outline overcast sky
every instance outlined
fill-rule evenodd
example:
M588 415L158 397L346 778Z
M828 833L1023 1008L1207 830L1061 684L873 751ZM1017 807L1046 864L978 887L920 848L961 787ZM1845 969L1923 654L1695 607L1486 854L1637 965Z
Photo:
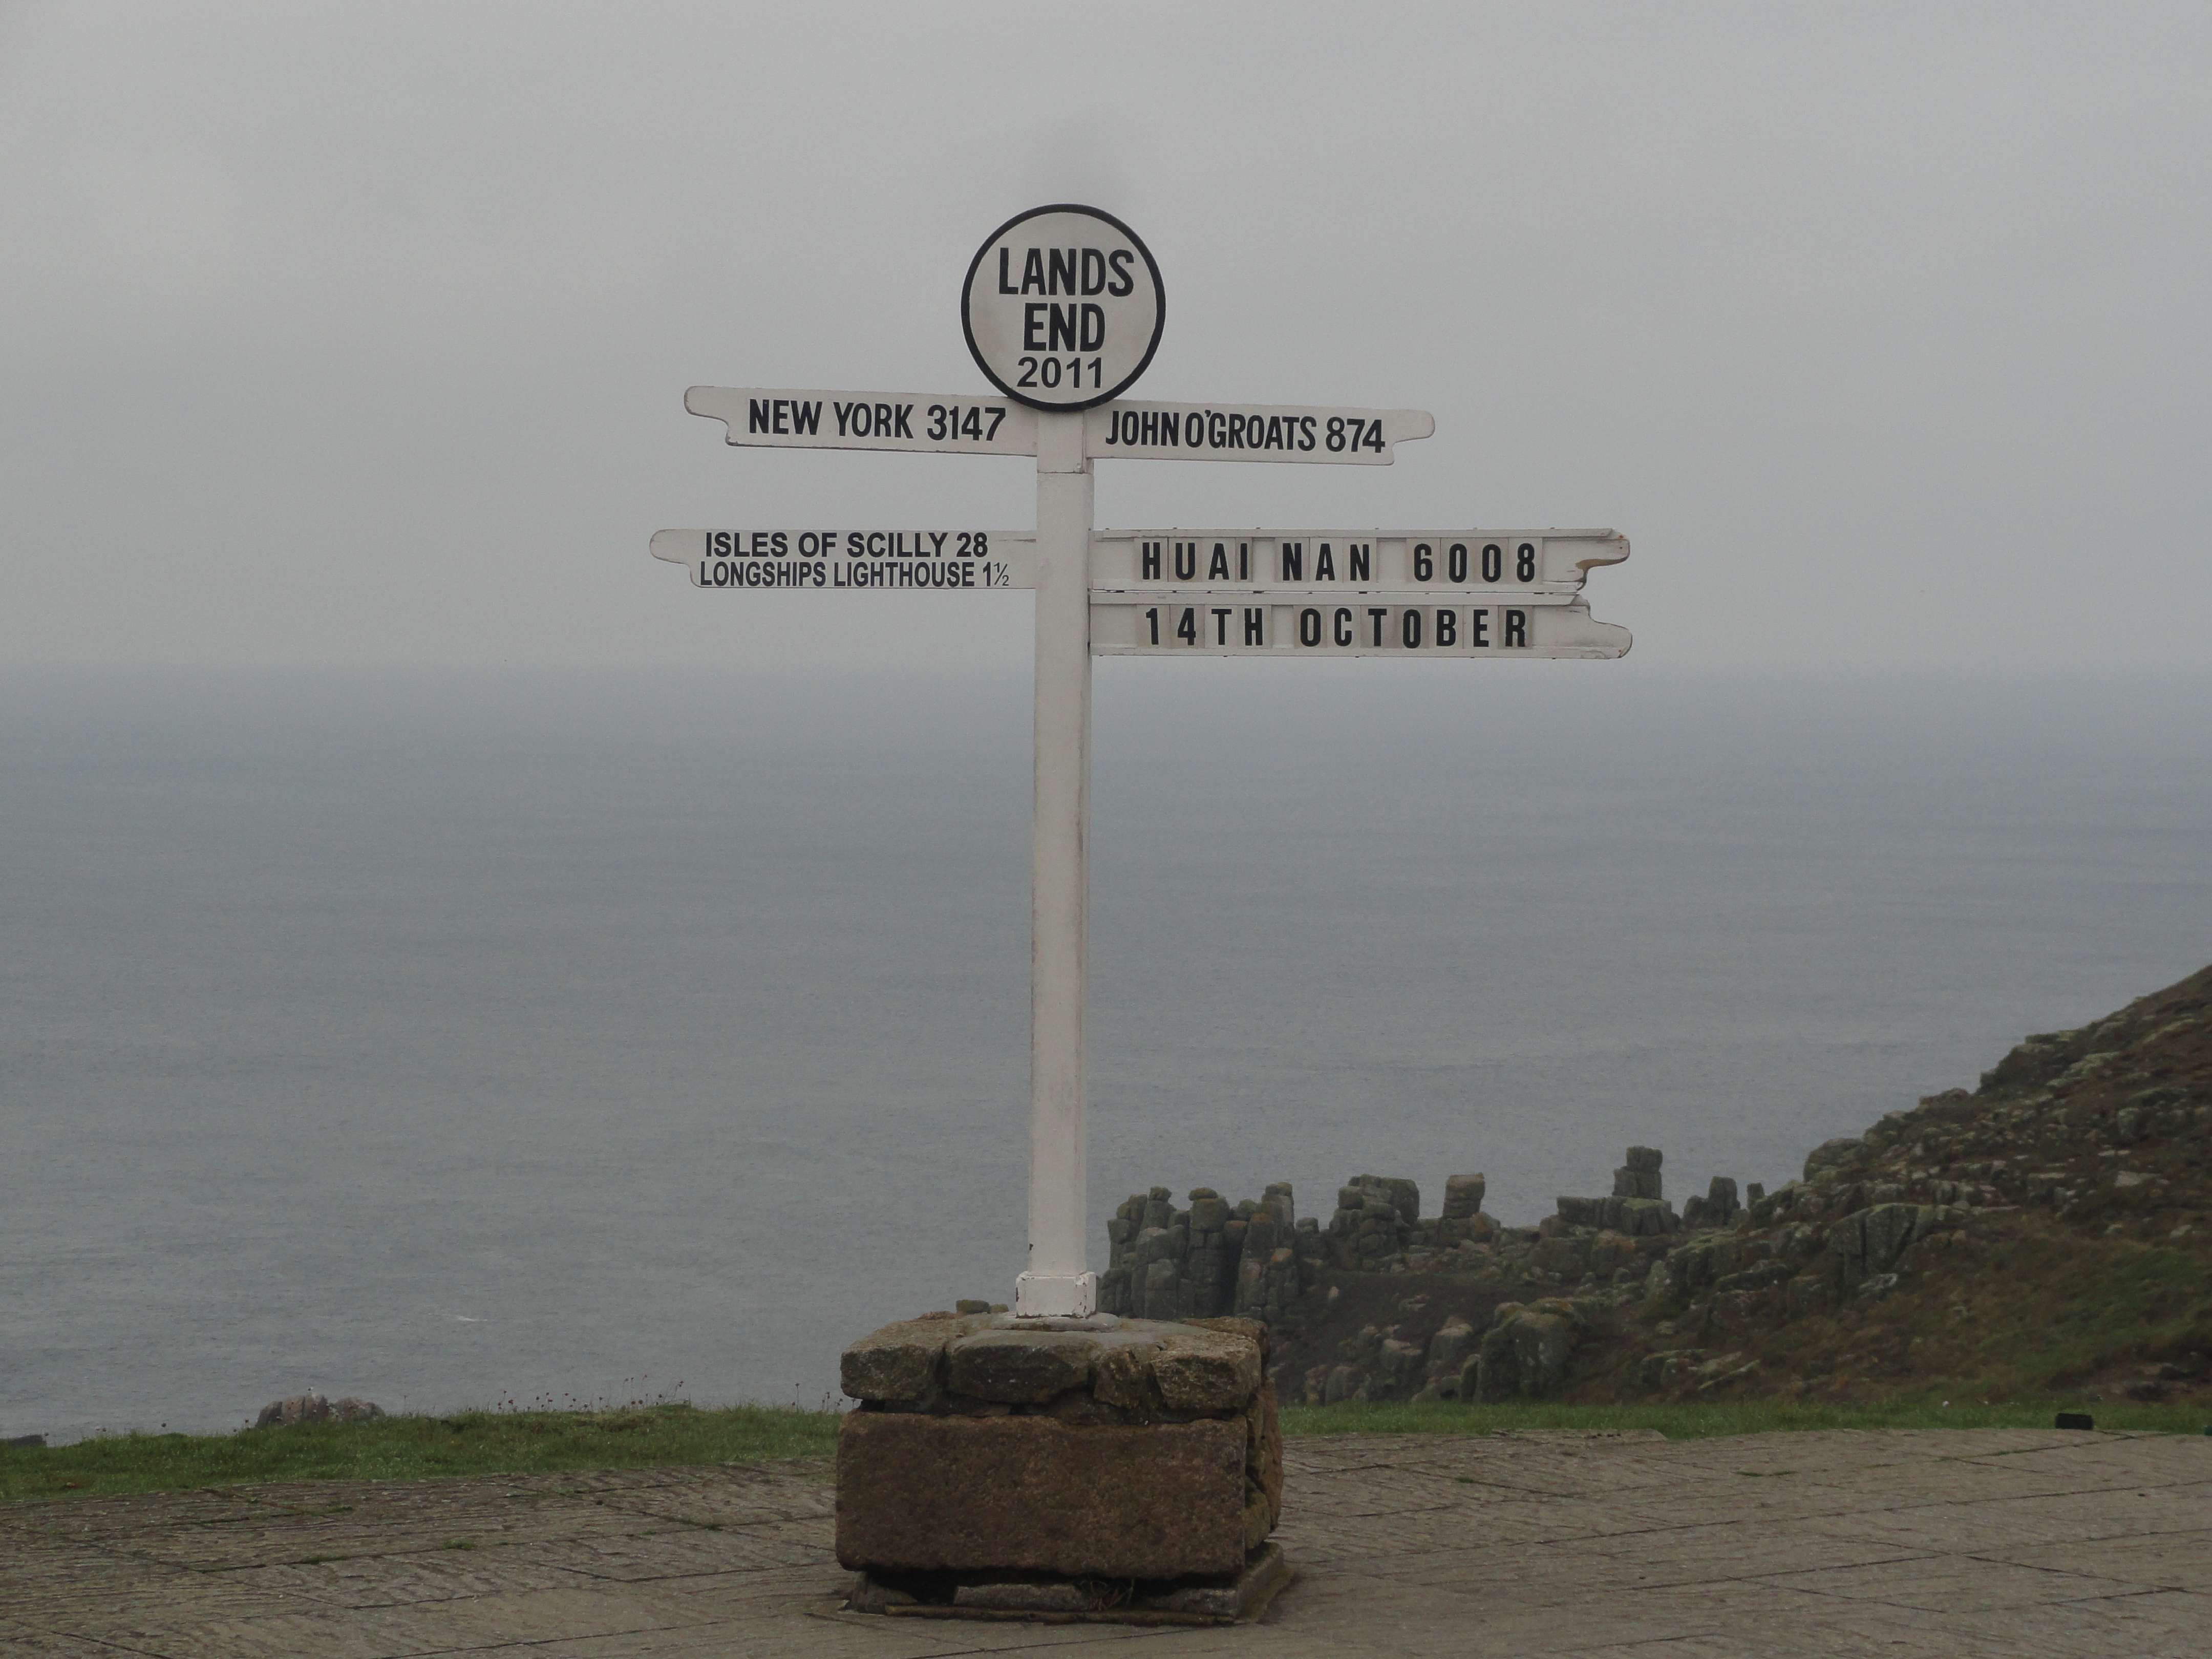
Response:
M1027 460L733 450L681 403L690 383L978 392L957 314L965 264L995 225L1025 207L1074 199L1117 213L1150 243L1170 296L1165 339L1134 397L1424 407L1437 428L1389 469L1102 462L1101 525L1613 526L1633 539L1632 562L1592 578L1594 613L1636 630L1634 665L2201 665L2207 652L2208 283L2212 283L2212 7L2111 5L705 5L466 4L0 6L0 656L21 664L1018 663L1028 653L1027 596L701 595L646 550L657 527L786 523L1026 528L1034 485Z

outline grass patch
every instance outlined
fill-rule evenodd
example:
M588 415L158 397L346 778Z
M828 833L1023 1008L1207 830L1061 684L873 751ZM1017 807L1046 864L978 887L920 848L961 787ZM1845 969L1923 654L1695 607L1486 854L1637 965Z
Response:
M1332 1406L1285 1407L1281 1413L1285 1434L1392 1433L1486 1434L1514 1430L1656 1431L1672 1440L1807 1430L2052 1428L2056 1408L2049 1405L1942 1406L1924 1402L1853 1407L1745 1401L1695 1405L1640 1404L1579 1406L1559 1404L1473 1405L1453 1402L1345 1402ZM2203 1434L2207 1427L2203 1408L2126 1404L2087 1406L2100 1429Z
M216 1436L132 1433L100 1436L58 1448L0 1449L0 1498L44 1498L88 1492L140 1492L307 1480L398 1480L485 1474L529 1474L612 1468L697 1466L830 1454L839 1417L832 1412L757 1405L702 1410L682 1404L659 1404L605 1413L482 1411L438 1417L394 1417L371 1422L310 1424Z

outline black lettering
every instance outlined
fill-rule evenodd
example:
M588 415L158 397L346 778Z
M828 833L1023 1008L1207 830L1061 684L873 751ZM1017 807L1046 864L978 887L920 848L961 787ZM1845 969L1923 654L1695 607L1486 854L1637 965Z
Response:
M1178 442L1178 424L1180 418L1179 413L1176 411L1164 411L1159 414L1159 441L1163 447L1173 447Z
M1195 579L1196 567L1196 546L1194 543L1177 542L1174 545L1173 565L1176 580L1179 581L1188 581Z
M1109 263L1115 274L1115 280L1109 283L1105 292L1115 297L1126 297L1133 292L1133 280L1129 270L1134 257L1133 252L1127 250L1117 250L1109 256Z
M1382 646L1384 623L1389 614L1387 608L1370 608L1368 612L1372 626L1372 644L1378 648Z
M1281 449L1285 447L1282 417L1271 416L1267 419L1265 441L1262 447L1268 449Z
M1447 556L1447 580L1455 584L1465 583L1468 569L1468 548L1465 543L1454 543L1449 545Z
M1476 607L1469 612L1469 647L1474 648L1489 648L1491 641L1488 636L1489 607Z
M1050 270L1046 293L1075 295L1078 291L1077 270L1078 267L1078 251L1073 248L1065 249L1065 259L1062 250L1054 247L1048 253Z
M1347 580L1361 581L1371 580L1371 544L1349 544L1347 547L1348 567Z
M1228 618L1234 613L1231 608L1212 608L1211 612L1216 622L1217 644L1225 646Z
M1208 581L1229 580L1230 576L1225 547L1224 544L1216 542L1208 568L1207 577Z
M895 406L893 435L911 439L914 435L909 422L914 407L913 404L902 404Z
M1433 550L1431 544L1425 543L1414 543L1411 550L1413 580L1419 582L1428 582L1433 579L1434 569Z
M1157 445L1159 441L1160 417L1156 411L1146 410L1142 412L1139 433L1139 442L1147 446Z
M1232 448L1241 448L1244 447L1243 440L1247 422L1245 416L1240 412L1231 412L1227 417L1226 447Z
M1176 636L1187 644L1194 646L1197 642L1196 625L1195 621L1196 611L1194 607L1185 607L1182 611L1176 629Z
M1009 283L1011 250L1002 246L999 251L999 263L998 291L1000 295L1013 295L1018 291Z
M1436 614L1435 639L1437 646L1441 648L1449 648L1456 646L1456 613L1449 609L1439 609Z
M836 422L838 435L848 435L848 419L855 405L848 403L832 403L832 409Z
M1423 641L1422 611L1409 607L1403 614L1401 632L1401 642L1406 648L1419 648Z
M1103 253L1099 249L1086 247L1081 251L1081 293L1087 296L1102 293L1106 284L1106 264Z
M1352 629L1353 612L1347 608L1339 608L1334 611L1333 637L1335 644L1340 647L1350 647L1353 641Z
M775 399L772 405L773 412L771 431L776 434L787 434L789 431L787 422L790 405L788 399Z
M1484 583L1496 583L1503 579L1503 550L1498 543L1490 542L1484 544L1481 550L1481 574Z
M1285 542L1279 544L1280 580L1288 582L1303 580L1303 543Z
M820 417L823 405L820 400L809 401L796 401L793 404L794 431L797 434L809 435L818 434Z
M1243 613L1243 643L1248 646L1258 646L1263 644L1262 635L1263 609L1257 607L1245 607Z
M1161 543L1155 541L1140 543L1140 580L1158 580L1161 574Z
M730 552L731 533L726 531L708 532L707 550L710 556L726 556Z
M1080 337L1079 349L1085 352L1096 352L1103 348L1106 331L1105 314L1102 307L1094 302L1085 302L1081 307Z
M1159 611L1156 608L1147 609L1146 612L1150 626L1150 643L1154 646L1160 644L1159 631Z
M890 405L880 403L873 405L874 423L873 428L876 436L890 436L892 422Z
M1024 351L1039 352L1046 349L1042 331L1045 325L1044 314L1049 308L1046 302L1027 302L1024 307L1024 317L1023 347ZM1036 258L1036 251L1032 249L1031 257Z
M1028 250L1025 257L1024 276L1020 290L1023 295L1048 292L1041 250L1032 247Z
M1316 416L1297 417L1297 422L1302 429L1302 437L1297 447L1302 452L1311 452L1316 447Z
M941 556L945 543L947 538L947 532L927 532L931 542L931 556Z
M749 433L766 433L770 430L769 403L762 399L749 399Z
M1335 568L1330 544L1324 543L1319 545L1316 555L1314 580L1336 580Z
M1225 447L1226 425L1225 416L1218 411L1205 410L1207 447L1217 449Z
M789 551L789 538L787 532L778 531L772 534L770 540L771 548L775 555L780 557L787 556Z
M1516 609L1507 609L1504 612L1503 644L1507 647L1526 647L1528 643L1527 633L1528 616L1525 611Z
M1321 641L1322 624L1321 613L1316 610L1309 608L1301 611L1298 624L1298 635L1301 645L1308 647L1317 647Z
M1075 349L1077 336L1077 307L1072 303L1066 306L1054 304L1049 307L1049 342L1047 350Z

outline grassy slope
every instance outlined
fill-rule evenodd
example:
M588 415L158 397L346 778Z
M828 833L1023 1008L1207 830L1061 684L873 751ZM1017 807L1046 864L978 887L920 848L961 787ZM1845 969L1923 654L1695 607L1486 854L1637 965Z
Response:
M612 1413L472 1413L447 1419L408 1417L369 1423L310 1425L222 1436L131 1434L99 1437L60 1448L0 1450L0 1498L65 1498L76 1493L168 1491L307 1480L393 1480L489 1474L538 1474L623 1467L698 1467L771 1459L815 1458L826 1475L838 1418L836 1413L750 1407L703 1410L680 1405ZM2051 1413L2039 1407L1892 1407L1863 1410L1741 1401L1705 1405L1575 1406L1547 1403L1508 1406L1384 1403L1286 1409L1283 1426L1290 1436L1346 1433L1490 1433L1516 1431L1656 1431L1671 1440L1798 1430L2051 1426ZM2097 1411L2100 1429L2197 1433L2197 1416L2180 1407L2133 1406Z
M826 1455L835 1441L836 1413L784 1407L741 1407L710 1410L665 1405L602 1413L472 1412L448 1417L394 1417L374 1422L314 1424L220 1436L140 1433L106 1436L48 1449L0 1449L0 1498L44 1497L73 1492L152 1491L307 1479L377 1480L495 1473L533 1474L605 1468L690 1466Z

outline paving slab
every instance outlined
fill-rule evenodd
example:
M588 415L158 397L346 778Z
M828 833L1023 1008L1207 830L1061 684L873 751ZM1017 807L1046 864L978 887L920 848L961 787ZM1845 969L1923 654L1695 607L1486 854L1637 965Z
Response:
M886 1659L1092 1650L1135 1641L1165 1658L1573 1655L1578 1659L1849 1659L1860 1655L2004 1659L2201 1658L2212 1644L2212 1439L2011 1430L1812 1433L1669 1443L1655 1436L1540 1434L1299 1437L1287 1443L1282 1544L1303 1576L1258 1626L1209 1629L935 1621L844 1613L828 1462L396 1482L330 1482L0 1504L0 1659L69 1659L127 1652L150 1659L401 1659L465 1652L474 1659L702 1659L727 1655Z

